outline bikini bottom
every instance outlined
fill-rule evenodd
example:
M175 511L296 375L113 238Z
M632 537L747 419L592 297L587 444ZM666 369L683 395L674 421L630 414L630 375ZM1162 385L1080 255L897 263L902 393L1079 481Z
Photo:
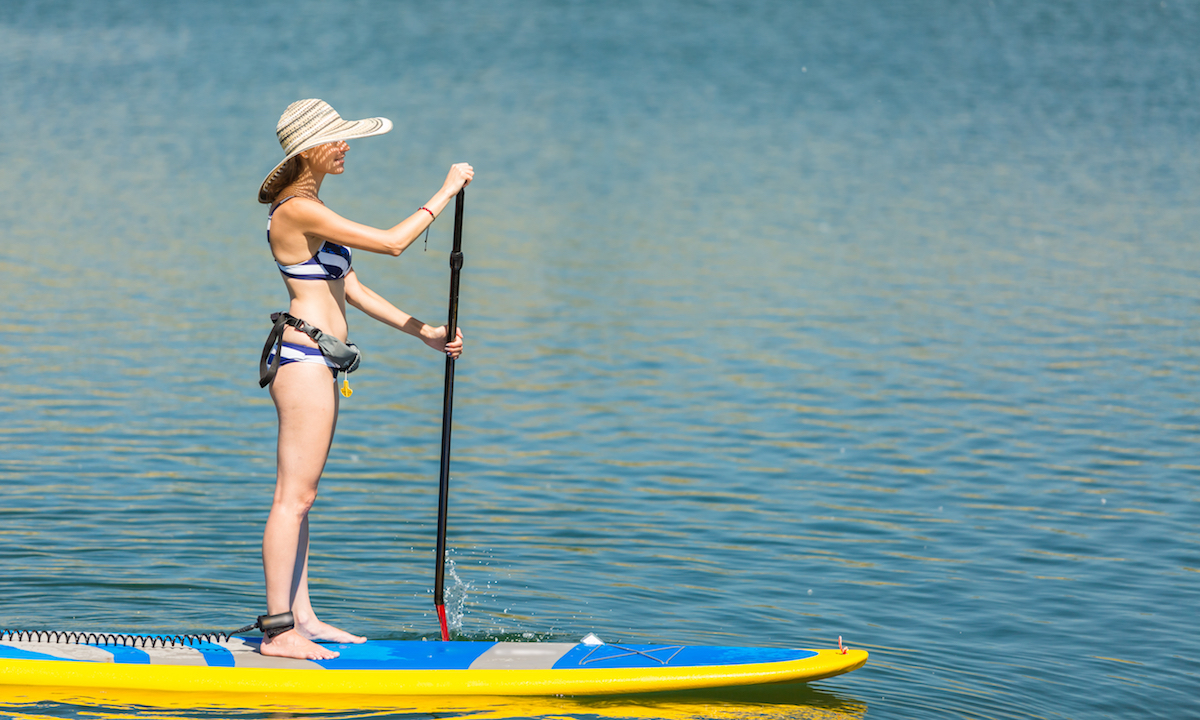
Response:
M292 343L286 341L281 343L280 352L279 366L287 365L293 363L308 363L321 364L330 368L335 379L337 375L337 367L331 360L321 353L319 348ZM267 364L270 365L274 363L275 352L273 348L267 359Z

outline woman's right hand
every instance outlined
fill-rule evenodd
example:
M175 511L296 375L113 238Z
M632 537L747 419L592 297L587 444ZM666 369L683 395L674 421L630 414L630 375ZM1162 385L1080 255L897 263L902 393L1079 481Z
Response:
M469 163L457 163L452 165L444 183L443 190L448 191L451 195L455 195L463 188L470 184L474 174L474 169Z
M461 328L457 328L454 340L447 342L447 325L436 328L425 326L420 335L421 339L431 348L446 353L448 357L457 358L463 353L463 336Z

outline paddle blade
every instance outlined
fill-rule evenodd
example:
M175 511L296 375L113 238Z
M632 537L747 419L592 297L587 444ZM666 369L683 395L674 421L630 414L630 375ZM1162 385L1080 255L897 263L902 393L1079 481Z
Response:
M445 605L437 605L436 607L439 619L442 637L442 641L449 641L450 639L446 615Z

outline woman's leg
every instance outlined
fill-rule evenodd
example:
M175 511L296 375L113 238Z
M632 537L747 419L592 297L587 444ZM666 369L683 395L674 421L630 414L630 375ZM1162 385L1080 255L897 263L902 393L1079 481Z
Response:
M362 643L366 641L365 637L357 636L321 621L317 617L310 600L308 585L308 551L309 543L308 520L306 516L301 526L301 533L298 546L298 559L303 561L294 572L299 579L292 582L295 588L291 605L297 629L302 636L310 640L343 643ZM337 409L340 404L340 397L334 392L335 412L333 426L336 433Z
M308 512L316 498L318 483L325 464L335 428L338 405L335 387L327 367L311 363L293 363L280 368L271 386L271 395L276 405L279 421L277 481L273 503L264 534L263 555L268 614L276 614L297 610L312 616L306 587L301 593L302 584L307 582ZM311 659L327 659L339 655L307 639L297 630L291 630L262 643L262 654ZM303 597L303 607L296 607L296 600Z
M362 643L366 641L365 637L357 636L321 621L317 618L310 601L308 592L307 559L300 570L300 577L295 598L292 604L292 610L297 628L301 635L311 640L317 640L340 643ZM305 520L302 542L307 543L307 520Z

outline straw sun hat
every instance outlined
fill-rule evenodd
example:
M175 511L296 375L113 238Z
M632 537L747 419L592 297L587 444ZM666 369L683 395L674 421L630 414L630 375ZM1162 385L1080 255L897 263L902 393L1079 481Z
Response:
M329 104L319 99L308 99L295 102L288 106L277 123L277 135L285 156L266 177L260 187L258 198L260 203L269 203L268 189L285 163L302 152L319 145L337 141L368 137L389 132L393 126L390 120L380 117L354 121L343 120Z

